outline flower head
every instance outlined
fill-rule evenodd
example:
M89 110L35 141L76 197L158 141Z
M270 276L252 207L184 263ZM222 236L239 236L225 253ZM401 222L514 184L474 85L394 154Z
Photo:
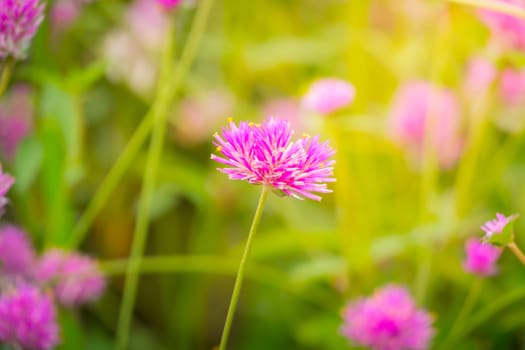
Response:
M388 285L383 288L375 291L371 297L359 299L348 304L343 312L344 324L341 330L343 335L351 340L357 345L367 347L374 350L420 350L427 349L434 334L432 326L432 317L424 310L417 308L411 296L405 288L395 285Z
M157 3L162 7L167 10L170 10L174 8L179 5L182 1L183 0L156 0Z
M296 141L291 141L292 133L289 122L270 117L260 125L247 122L240 122L238 126L231 120L229 127L223 129L221 135L215 134L214 144L222 156L212 154L211 159L228 166L218 170L228 175L231 180L245 180L252 184L261 184L282 191L284 194L298 198L306 197L315 200L321 199L316 193L330 193L326 183L336 181L333 177L333 166L336 161L329 159L336 153L329 146L327 142L320 143L318 137L305 136Z
M29 46L31 41L43 19L43 15L44 5L39 3L39 0L0 0L0 59L4 59L8 57L13 57L17 59L24 58L26 50Z
M502 250L501 248L496 247L489 243L482 242L477 239L470 239L465 243L466 259L463 264L463 268L468 272L483 277L490 276L497 273L497 268L495 265L501 254Z
M50 250L44 254L36 269L35 276L38 282L48 285L52 287L59 302L67 306L72 306L79 305L97 300L101 295L106 285L105 278L94 260L86 256L75 253L69 253L59 250Z
M50 297L42 292L37 287L26 285L22 285L4 292L0 297L0 341L14 346L17 348L36 350L45 350L52 349L59 343L58 327L53 303Z
M510 46L512 48L521 49L525 49L525 21L521 18L508 14L492 10L483 9L479 11L479 13L481 19L487 26L490 30L494 39L506 46ZM522 9L525 9L525 0L500 0L499 2Z
M6 195L9 190L13 184L14 184L15 180L13 177L8 174L2 172L2 168L0 163L0 215L2 215L4 210L4 206L6 205L8 201L6 197Z
M355 96L355 88L351 84L344 80L332 78L327 78L318 80L312 84L302 100L302 105L305 109L325 115L329 114L341 108L350 104L353 100Z
M490 238L494 233L499 234L503 231L507 224L513 221L517 216L516 214L507 217L500 213L496 213L496 219L487 221L481 228L485 233L485 238Z
M0 227L0 275L12 277L28 277L31 273L35 258L35 254L32 245L25 232L16 226L8 225L6 226Z
M463 142L460 133L459 105L455 97L449 90L437 87L427 82L419 81L412 81L401 86L395 96L389 120L391 137L412 156L418 160L422 158L425 142L425 134L427 130L427 123L431 122L433 127L428 130L431 145L437 154L440 165L445 168L451 167L458 159L461 153Z

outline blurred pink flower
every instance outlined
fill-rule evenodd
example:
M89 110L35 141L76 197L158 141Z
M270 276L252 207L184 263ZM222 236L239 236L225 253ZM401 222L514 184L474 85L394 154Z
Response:
M525 70L518 70L509 68L504 70L501 74L501 78L499 91L502 101L510 105L517 105L525 103Z
M304 197L319 201L321 197L313 193L328 193L332 191L327 188L327 182L334 182L333 173L334 160L330 159L336 153L329 146L327 142L320 143L318 137L312 137L306 136L296 141L291 141L292 132L289 122L270 117L260 125L241 121L238 126L232 120L228 128L223 128L221 134L215 134L213 142L221 156L211 154L211 159L228 166L217 170L227 174L231 180L245 180L252 184L260 184L272 187L287 195L300 199Z
M344 80L333 78L327 78L323 79L320 79L311 84L308 91L303 97L301 105L307 110L319 113L320 114L327 115L352 103L355 96L355 88L351 84Z
M188 98L181 102L179 110L180 115L176 122L176 132L178 140L185 144L194 145L209 139L209 135L215 130L224 122L225 118L232 115L235 107L235 101L234 97L229 91L223 90L208 90L196 96Z
M7 196L6 198L7 193L14 183L15 179L7 173L3 173L1 163L0 166L0 217L4 212L4 208L8 201Z
M290 98L277 98L279 99L274 99L267 102L262 106L262 111L264 115L269 116L279 116L280 119L286 120L290 122L291 126L295 131L304 130L304 124L300 117L300 107L299 102L294 99Z
M376 350L422 350L427 349L434 334L432 317L423 309L419 309L406 289L396 285L388 285L380 289L376 290L371 297L359 299L348 304L343 311L344 324L341 329L342 334L357 345Z
M525 20L514 16L496 11L495 10L481 9L479 13L481 20L487 25L491 32L494 40L500 43L504 46L519 49L525 49ZM499 0L499 2L514 6L525 10L525 0Z
M492 244L479 241L478 239L472 238L467 241L465 245L466 255L466 259L463 264L463 268L468 272L483 277L490 276L496 274L498 270L495 265L501 254L502 249L494 246Z
M485 238L490 238L494 234L500 234L510 222L515 221L513 220L517 217L517 213L507 217L500 213L496 213L496 219L487 221L481 228L485 233Z
M179 5L183 1L181 0L156 0L158 4L162 7L167 10L170 10L174 8Z
M0 341L10 345L17 349L38 350L50 350L55 348L59 342L59 332L54 305L50 297L36 287L28 285L20 285L4 292L0 297Z
M30 277L35 261L35 255L32 244L27 235L21 228L11 225L8 225L0 227L0 275L7 276L15 279L20 278L25 278Z
M495 81L497 74L497 69L492 62L482 57L473 57L467 64L466 74L464 86L467 96L473 98L478 98L482 94L487 93L491 85Z
M31 93L28 87L24 85L16 85L12 88L8 99L0 103L0 157L4 157L8 160L13 160L20 143L29 133L32 127L33 111L33 107L31 99Z
M51 250L46 252L38 263L35 274L35 278L39 282L52 287L59 302L64 305L69 306L79 305L95 301L102 295L106 285L105 279L96 262L92 258L76 253L69 253L59 250Z
M461 155L463 142L460 132L459 106L455 96L449 90L437 87L427 82L419 81L410 81L401 86L395 95L389 119L389 130L393 139L413 157L420 160L423 155L426 129L428 120L432 122L432 128L429 135L431 144L437 155L440 165L445 168L453 166Z
M59 31L65 30L67 28L75 21L80 14L82 9L81 7L82 5L79 1L75 0L59 0L52 4L49 19L50 17L51 24L54 30Z

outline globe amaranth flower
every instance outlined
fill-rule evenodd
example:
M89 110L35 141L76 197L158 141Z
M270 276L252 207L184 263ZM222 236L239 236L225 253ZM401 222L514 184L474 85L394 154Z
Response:
M451 91L433 85L424 81L409 81L401 86L395 95L389 119L389 131L392 139L404 149L410 157L420 162L424 154L426 132L429 131L430 145L436 154L440 165L444 168L449 168L455 164L462 152L463 140L461 134L461 124L458 101ZM428 122L433 127L427 128Z
M332 78L327 78L323 79L319 79L312 84L307 92L303 97L302 102L302 106L307 110L319 113L319 114L326 115L350 104L354 100L355 94L355 88L351 84L344 80Z
M59 333L54 306L50 296L44 293L35 286L25 285L21 285L4 291L0 298L0 341L11 345L15 348L34 350L46 350L53 349L59 342Z
M0 276L5 277L5 276L15 278L25 278L30 277L35 260L35 254L31 243L25 232L21 229L12 225L8 225L0 227Z
M36 268L35 277L38 282L44 285L52 288L58 301L65 306L74 306L96 301L102 294L106 285L106 281L96 262L92 258L76 253L68 253L64 251L54 249L46 252L38 263Z
M162 7L167 10L170 10L174 8L179 5L183 1L181 0L156 0L157 3Z
M467 240L465 245L466 255L466 259L463 264L464 271L483 277L491 276L497 273L496 263L501 255L502 249L494 246L490 243L482 242L475 238Z
M500 213L496 213L496 219L487 221L481 228L485 233L485 238L489 239L494 234L500 234L508 224L516 219L517 213L507 217Z
M419 309L406 289L396 285L388 285L376 291L371 297L357 300L349 303L343 311L344 324L341 329L342 334L358 346L363 346L375 350L420 350L427 349L434 334L434 330L432 326L433 319L425 310Z
M518 49L525 49L525 21L521 18L498 11L486 9L481 9L479 13L480 18L490 30L493 37L493 39L507 47ZM525 0L499 0L500 3L519 8L525 10Z
M0 59L4 59L8 57L13 57L16 59L24 58L26 50L29 46L31 41L37 30L43 20L43 15L44 5L39 3L39 0L0 0Z
M9 174L3 173L2 168L0 163L0 216L3 214L5 205L7 204L8 200L6 197L6 195L9 190L16 180L11 176Z
M300 199L304 197L319 201L321 197L313 193L330 193L326 183L335 181L333 171L334 160L330 159L336 152L328 146L328 142L320 143L318 137L305 136L296 141L292 141L292 132L289 122L270 117L260 125L247 122L240 122L238 126L231 120L229 127L222 130L221 134L215 134L213 143L222 156L211 154L211 159L230 167L217 169L235 180L245 180L252 184L258 184L269 186L286 194Z

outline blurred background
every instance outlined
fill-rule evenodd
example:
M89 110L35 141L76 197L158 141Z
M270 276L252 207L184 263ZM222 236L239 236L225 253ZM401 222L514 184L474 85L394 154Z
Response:
M435 348L440 348L476 278L462 270L465 238L481 236L480 226L497 212L524 213L525 199L525 57L522 45L500 35L486 10L454 1L394 0L278 0L256 1L215 1L196 55L168 106L168 127L152 204L147 246L130 337L130 349L213 349L219 342L238 264L260 191L254 185L228 180L210 159L212 135L227 124L227 119L261 121L269 114L291 121L297 133L319 134L337 150L334 193L323 196L322 203L272 195L268 200L254 246L231 336L231 349L351 349L350 343L340 335L341 309L349 299L368 294L385 283L405 284L420 304L435 315ZM146 165L148 139L145 135L130 163L86 220L86 215L103 182L158 97L162 46L168 31L174 27L176 63L180 58L202 0L186 0L173 12L162 11L155 1L48 0L45 19L33 42L28 59L16 65L10 87L0 102L1 163L17 178L7 219L26 228L40 249L53 246L81 249L98 258L111 280L100 302L74 313L61 312L62 349L113 349L126 267ZM500 261L500 274L485 280L472 314L479 318L468 317L455 349L525 349L525 269L506 251ZM327 115L306 109L301 101L313 82L325 77L342 79L356 87L354 102ZM516 242L525 244L523 219L516 222Z

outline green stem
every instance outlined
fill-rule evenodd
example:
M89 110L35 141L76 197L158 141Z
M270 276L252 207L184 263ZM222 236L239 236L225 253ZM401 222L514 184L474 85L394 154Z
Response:
M80 245L86 236L91 225L98 214L106 203L115 188L146 140L153 126L154 110L152 109L146 114L114 166L111 169L94 195L73 231L71 241L72 247L76 247ZM205 31L206 25L214 0L202 0L199 4L195 19L179 61L174 69L169 85L166 90L166 99L170 100L174 98L196 55L199 44Z
M525 264L525 256L523 252L521 250L516 244L515 242L512 242L507 245L507 246L518 259L524 266Z
M246 264L251 248L253 239L262 215L263 209L269 190L266 186L262 188L257 208L255 212L242 257L240 263L232 295L230 302L226 319L222 335L219 350L226 350L229 335L233 319L238 302L244 276Z
M13 58L9 57L7 58L6 58L3 64L0 80L0 97L2 96L7 88L8 85L12 74L13 69L15 65L15 61Z
M127 272L127 276L124 288L123 300L121 306L117 330L116 349L123 350L127 348L130 329L132 318L133 308L135 301L139 278L139 269L147 240L148 226L149 226L151 205L159 166L162 155L162 151L166 126L167 115L170 104L170 100L165 87L168 86L166 78L171 76L173 51L173 19L168 29L163 54L158 96L157 102L153 107L154 125L149 149L138 212L135 229Z
M477 7L486 9L491 10L502 13L525 19L525 9L521 8L514 5L507 4L501 1L487 0L446 0L448 2Z
M449 345L453 345L453 343L460 331L467 317L472 310L475 304L478 299L481 289L483 280L480 278L476 278L471 285L471 286L464 303L451 329L449 334L443 343L443 348Z

